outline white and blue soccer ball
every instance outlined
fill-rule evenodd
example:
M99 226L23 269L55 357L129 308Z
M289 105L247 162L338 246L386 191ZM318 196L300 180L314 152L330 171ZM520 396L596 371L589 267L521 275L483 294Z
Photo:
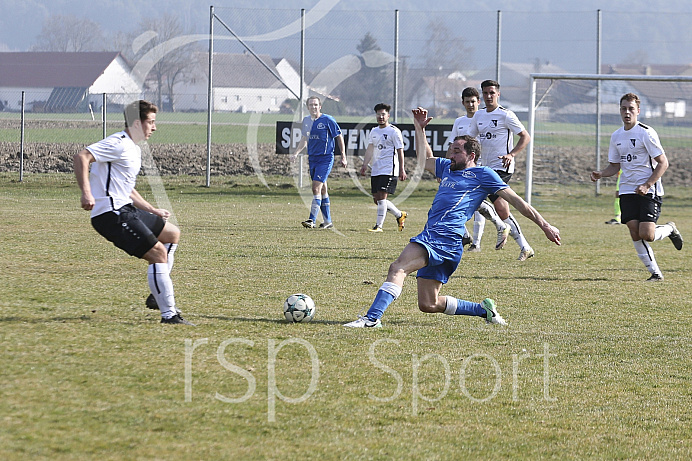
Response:
M313 319L315 312L315 304L311 297L305 294L299 293L298 294L294 294L288 297L284 303L283 309L285 318L290 322L296 323L303 322L309 322Z

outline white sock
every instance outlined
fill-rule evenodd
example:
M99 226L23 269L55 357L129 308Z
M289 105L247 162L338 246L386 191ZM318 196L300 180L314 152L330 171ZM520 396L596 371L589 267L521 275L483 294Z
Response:
M383 225L386 215L387 209L386 200L380 200L378 201L377 202L377 211L376 226L381 228Z
M173 285L167 263L156 263L148 265L148 280L150 289L157 302L163 318L171 318L177 313L175 305L175 301Z
M493 205L487 202L488 201L483 201L479 207L478 212L483 216L491 221L495 226L498 231L504 230L504 223L497 213Z
M171 271L174 263L174 256L178 246L178 244L174 243L166 243L164 245L167 250L167 261L169 269L169 273Z
M395 218L400 218L402 214L400 210L391 202L391 201L387 200L386 201L387 212L391 213Z
M472 244L479 248L480 242L483 234L486 220L484 216L480 213L477 210L474 214L473 235L472 240Z
M385 282L381 285L380 289L390 294L394 297L395 300L399 297L402 291L402 287L399 286L391 282Z
M512 214L510 213L508 218L503 222L510 226L510 234L517 243L521 250L526 250L530 249L530 246L522 233L519 225L516 221Z
M657 274L661 275L661 271L657 264L653 251L649 245L643 240L633 241L635 249L639 258L651 274Z
M658 241L668 237L672 234L673 230L672 226L668 224L663 224L665 225L657 225L655 228L655 232L654 241Z
M455 297L451 296L446 296L446 308L445 306L444 314L449 315L454 315L456 314L457 306L457 300Z

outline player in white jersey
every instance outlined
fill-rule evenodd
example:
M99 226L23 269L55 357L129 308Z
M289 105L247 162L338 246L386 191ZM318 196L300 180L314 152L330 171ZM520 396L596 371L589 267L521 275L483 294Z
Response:
M398 209L392 202L388 200L388 195L395 193L398 179L403 181L407 179L404 162L403 140L400 130L389 123L391 106L384 103L379 103L374 108L378 125L370 131L367 142L367 146L360 174L365 175L368 166L372 160L371 171L371 191L373 195L373 200L377 206L377 214L375 226L368 231L375 232L383 232L382 228L387 212L391 213L396 219L400 232L404 227L407 213Z
M591 172L591 180L596 181L604 177L612 176L621 171L619 190L619 197L622 223L626 224L639 258L651 274L648 281L662 281L663 277L652 250L648 243L669 237L677 250L681 250L683 245L682 237L674 222L669 222L664 225L656 225L661 209L662 198L664 194L661 179L669 164L657 133L653 128L638 122L638 116L640 112L640 99L636 94L626 93L620 100L620 114L624 125L614 132L611 138L608 155L609 164L605 169Z
M474 123L470 128L470 135L478 137L481 143L483 152L482 164L495 170L507 184L514 171L515 164L514 157L526 147L531 137L513 112L504 108L499 105L500 87L498 82L491 80L485 80L481 84L484 101L486 105L485 110L479 110L474 115ZM519 261L524 261L534 256L535 253L524 236L518 223L510 212L508 203L502 198L494 194L489 197L501 219L510 226L510 234L520 247ZM514 145L514 135L519 136L519 141Z
M157 209L143 198L135 189L135 182L141 167L141 148L138 144L146 141L156 129L156 119L157 107L148 101L138 100L125 107L125 129L85 148L74 156L74 170L81 193L81 208L91 211L91 222L94 229L116 246L129 254L148 261L148 281L153 299L147 301L147 307L157 306L161 313L161 323L193 325L184 319L176 307L173 286L170 274L180 235L179 228L166 220L171 213L164 209Z
M471 240L467 252L481 252L480 243L484 228L486 216L496 226L497 234L496 250L503 249L510 231L510 227L501 220L492 205L484 200L474 215L473 237L465 236ZM452 132L452 138L469 134L474 114L478 111L480 98L478 90L473 87L467 87L462 92L462 103L466 111L466 114L456 119L453 125ZM482 159L478 159L477 165L482 167Z

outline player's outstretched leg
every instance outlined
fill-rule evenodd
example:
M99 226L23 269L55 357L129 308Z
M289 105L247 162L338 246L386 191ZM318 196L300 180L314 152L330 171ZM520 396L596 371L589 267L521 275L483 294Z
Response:
M512 214L510 213L507 219L503 221L510 226L510 234L516 242L520 248L520 254L518 258L519 261L525 261L535 255L535 253L524 236L518 223Z
M502 325L506 325L506 321L499 315L494 301L489 298L484 299L481 303L477 303L469 301L458 299L451 296L446 296L446 305L444 313L448 315L461 315L476 316L484 318L487 323Z
M653 251L646 241L643 240L633 241L633 243L636 251L639 258L651 274L651 277L646 281L663 281L664 278L656 261Z
M655 236L654 240L658 240L667 237L671 240L674 246L677 250L681 250L683 246L683 239L681 234L677 228L674 222L669 222L664 225L660 226L656 226L655 232Z
M501 219L492 205L486 201L483 201L479 207L478 212L487 219L491 221L495 225L497 232L496 250L500 250L504 247L511 230L509 226Z
M388 306L401 295L402 288L394 283L390 282L384 282L380 288L370 308L365 316L359 316L357 320L344 324L345 327L362 328L382 328L381 320L380 320Z

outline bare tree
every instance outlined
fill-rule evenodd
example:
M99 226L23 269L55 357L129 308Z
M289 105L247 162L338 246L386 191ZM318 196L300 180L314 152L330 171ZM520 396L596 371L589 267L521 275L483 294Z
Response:
M149 18L141 21L133 37L137 37L146 32L155 32L154 36L140 48L132 58L135 62L147 53L154 64L147 78L156 93L156 104L160 107L164 107L164 96L167 96L169 110L175 111L175 85L184 81L193 63L192 55L195 47L193 44L184 44L179 46L177 38L183 37L187 33L179 22L178 18L169 14L165 14L158 18Z
M376 38L368 31L361 39L356 47L361 63L361 67L359 71L342 82L338 89L348 113L361 115L372 114L372 107L379 102L387 102L391 97L392 88L390 79L392 66L368 67L362 54L373 51L381 51Z
M31 50L38 51L76 52L95 51L103 49L104 39L103 33L100 25L89 19L70 15L53 15L45 20L40 34L37 36L36 43Z
M428 25L428 30L431 32L425 44L424 51L424 62L425 68L432 70L436 72L450 73L454 71L468 69L470 66L472 49L466 45L465 39L454 35L453 31L440 20L431 20Z

